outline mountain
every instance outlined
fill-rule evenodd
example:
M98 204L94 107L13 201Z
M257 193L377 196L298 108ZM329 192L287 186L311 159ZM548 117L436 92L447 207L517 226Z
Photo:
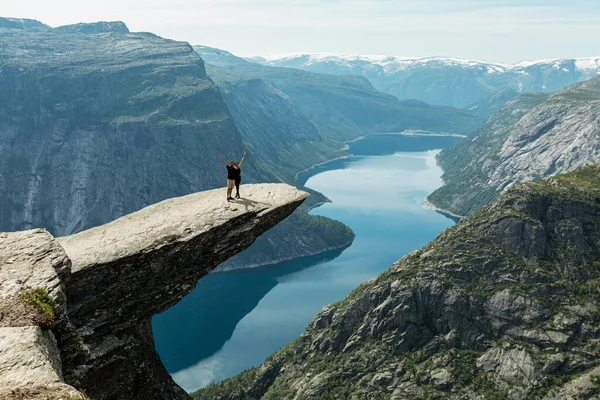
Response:
M519 93L512 89L501 89L471 105L467 108L470 112L482 118L487 119L509 101L519 95Z
M369 133L396 132L412 129L439 132L470 134L483 124L482 120L471 113L450 107L431 106L419 101L400 101L394 97L376 90L366 78L355 76L340 76L315 73L295 69L270 67L250 62L225 51L203 46L193 46L206 62L231 71L261 79L272 84L292 99L317 128L324 138L340 141L352 139Z
M99 225L163 199L224 186L225 172L218 155L238 159L247 149L248 158L244 165L244 183L293 181L297 172L342 154L339 144L328 144L289 98L267 83L213 67L208 68L219 87L207 76L204 62L189 44L164 39L149 33L131 33L123 22L104 22L70 25L54 29L34 20L0 19L0 39L2 50L0 63L0 134L0 231L10 231L42 226L59 237ZM354 238L352 231L340 222L307 214L308 204L286 221L280 231L263 237L254 251L237 256L233 263L237 267L278 261L282 258L306 256L345 246ZM321 195L315 193L313 202L325 201Z
M129 33L113 28L121 24L105 24L106 32L93 23L92 34L79 33L85 31L80 23L77 28L31 29L0 28L2 47L0 82L0 179L0 230L7 231L43 227L60 236L104 223L163 199L221 186L225 178L219 154L240 157L244 151L243 140L216 86L207 76L203 62L188 43L172 41L147 33ZM247 181L267 180L269 175L260 170L250 157L243 172Z
M543 60L523 62L511 65L472 60L442 57L413 58L386 56L360 56L317 54L299 54L290 56L272 57L253 57L248 59L268 66L296 68L314 72L341 75L354 75L367 77L376 89L393 95L400 99L417 99L431 104L468 108L488 97L498 90L509 89L519 93L539 91L552 92L590 78L600 73L600 57L592 58Z
M40 22L36 20L15 18L10 18L0 17L0 28L22 29L33 30L50 30L51 28L47 25Z
M272 355L263 364L226 381L208 387L193 394L194 399L344 399L348 398L389 399L545 399L595 399L600 395L599 374L600 293L598 289L600 249L600 167L596 165L534 183L517 184L479 212L445 231L427 246L404 257L378 277L359 286L345 299L322 310L299 338Z
M206 64L207 74L219 88L225 102L242 136L245 147L249 149L262 169L267 170L283 181L294 182L295 173L344 154L338 144L323 139L312 122L289 97L269 83L257 78L240 74L208 64Z
M468 215L487 203L512 184L529 180L537 180L589 164L600 162L600 76L575 85L551 95L539 93L525 94L514 99L492 116L477 138L463 141L441 152L438 156L438 163L444 170L444 186L430 195L428 199L438 207L460 215Z

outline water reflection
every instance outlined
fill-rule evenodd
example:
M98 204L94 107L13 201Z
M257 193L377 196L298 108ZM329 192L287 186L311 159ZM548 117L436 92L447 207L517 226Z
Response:
M249 367L262 363L266 357L302 333L308 323L323 306L342 299L359 284L376 276L405 254L426 244L454 222L441 214L423 207L423 198L440 185L441 170L435 164L436 151L425 150L416 152L404 152L375 157L359 156L334 162L316 169L298 178L307 180L306 185L325 194L333 201L315 209L313 213L343 221L357 234L354 243L342 253L328 255L328 259L297 260L270 267L211 274L201 280L196 290L177 305L154 319L155 340L158 352L177 383L190 391L230 377ZM431 147L430 138L426 138L421 147Z
M260 299L288 275L306 268L333 260L341 254L343 249L263 267L260 274L251 269L212 273L201 279L193 292L187 296L173 309L154 317L153 331L156 338L156 347L168 371L176 372L189 367L201 360L209 357L222 348L223 344L230 339L237 324L242 318L256 307ZM177 338L177 340L162 340L162 338Z

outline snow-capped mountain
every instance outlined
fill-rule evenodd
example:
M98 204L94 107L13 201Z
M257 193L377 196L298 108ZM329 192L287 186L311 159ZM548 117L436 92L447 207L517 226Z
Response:
M295 54L297 55L250 57L249 60L271 66L295 68L316 72L340 75L346 74L363 76L370 80L375 88L393 95L401 99L416 99L438 105L449 105L457 107L475 107L482 102L486 102L497 91L513 91L515 95L519 93L536 91L551 92L590 78L600 73L600 58L541 60L520 62L512 65L456 58L438 57L418 58L374 55L308 54Z

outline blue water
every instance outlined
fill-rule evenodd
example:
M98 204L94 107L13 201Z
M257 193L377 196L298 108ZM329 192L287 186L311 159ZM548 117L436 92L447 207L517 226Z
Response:
M423 207L423 199L441 185L441 170L436 166L434 156L443 148L459 140L446 137L411 137L395 135L377 135L350 144L350 151L356 156L333 162L302 174L298 179L308 187L324 193L332 202L313 210L313 214L323 215L346 223L357 234L354 243L345 250L260 268L237 271L212 273L200 280L196 290L168 311L155 317L153 323L156 347L169 372L184 389L191 391L222 380L263 362L265 358L302 333L309 322L324 306L342 299L360 283L375 277L404 255L426 244L455 222L440 213Z

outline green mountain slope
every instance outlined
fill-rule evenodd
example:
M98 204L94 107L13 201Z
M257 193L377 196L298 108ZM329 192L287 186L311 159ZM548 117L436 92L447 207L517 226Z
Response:
M322 138L315 127L290 98L274 87L260 79L238 74L212 65L207 64L207 73L219 88L243 139L244 145L249 150L260 169L285 182L294 184L296 173L314 165L345 154L342 150L338 142ZM227 269L262 265L289 259L313 255L327 250L343 248L349 245L354 238L353 232L343 223L325 217L309 215L308 211L315 205L326 200L321 194L312 191L312 196L290 217L260 237L252 247L226 261L220 268Z
M247 147L255 157L255 161L263 168L284 181L294 182L296 172L344 154L339 143L322 138L317 129L307 117L289 97L268 83L260 79L240 74L207 64L207 74L218 86Z
M477 138L464 141L441 152L437 159L444 171L445 185L430 195L429 200L439 207L461 215L468 215L487 203L512 184L530 180L535 180L567 171L592 163L600 162L600 76L552 94L525 94L514 99L492 116Z
M287 68L270 67L250 62L222 50L201 46L193 47L207 62L228 70L262 79L272 84L290 97L315 125L324 137L340 140L352 139L365 134L383 132L398 132L409 129L470 134L484 122L469 112L450 107L434 106L418 101L401 101L390 95L377 91L365 78L354 76L341 76L321 74Z
M600 249L600 166L590 166L540 182L516 185L479 212L445 231L429 245L404 257L377 278L361 285L344 300L324 308L300 337L267 359L264 364L223 382L194 393L194 399L452 399L595 399L600 395L599 374L600 293L598 289Z
M331 144L321 138L316 129L287 96L261 80L210 67L212 77L219 87L207 76L204 63L188 44L164 39L148 33L131 33L122 21L70 25L54 29L36 21L0 18L0 99L0 230L7 231L43 227L58 235L66 235L107 222L125 214L167 198L224 186L226 174L218 156L238 159L248 150L248 158L244 166L244 183L282 181L293 183L297 172L341 154L339 143ZM347 245L353 238L353 233L344 224L330 219L308 216L307 205L279 226L279 233L270 233L250 252L239 255L231 264L238 267L278 261L282 258L306 256ZM322 196L315 193L313 202L323 201Z

